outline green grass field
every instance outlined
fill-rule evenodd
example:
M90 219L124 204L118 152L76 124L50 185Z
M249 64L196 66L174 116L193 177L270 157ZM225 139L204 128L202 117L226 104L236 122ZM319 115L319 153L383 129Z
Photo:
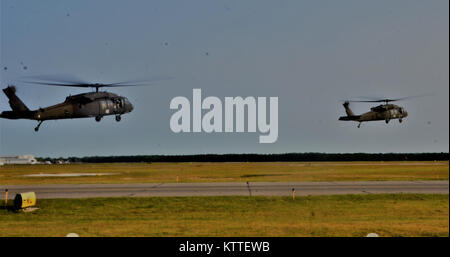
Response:
M38 199L39 210L29 213L16 213L6 209L0 209L0 236L64 236L72 231L82 236L364 236L372 232L384 236L449 236L449 195L396 194L392 195L351 195L298 197L294 200L287 197L170 197L136 198L60 199ZM38 165L0 165L0 185L76 183L165 183L178 182L217 182L328 181L421 180L449 180L449 162L346 162L314 163L292 162L248 163L124 163L102 164ZM23 177L27 174L51 174L74 173L115 173L113 175L82 177Z
M449 236L449 195L387 194L385 195L354 195L298 197L294 200L287 197L186 197L125 198L73 199L60 199L38 200L38 211L27 213L18 213L0 208L0 236L64 236L69 233L78 233L81 237L94 236L304 236L364 236L372 232L384 236Z
M449 180L449 161L442 162L321 162L315 163L293 162L280 162L258 163L253 162L229 163L131 163L48 165L8 165L0 166L0 185L25 184L79 183L163 183L176 182L178 177L178 182L240 182L251 181L255 182L290 181L354 181L395 180ZM26 177L22 175L39 174L42 173L50 174L73 173L114 173L114 175L87 177Z

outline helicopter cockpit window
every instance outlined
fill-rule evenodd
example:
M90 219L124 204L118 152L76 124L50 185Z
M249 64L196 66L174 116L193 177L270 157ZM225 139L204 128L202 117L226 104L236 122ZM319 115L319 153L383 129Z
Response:
M117 108L122 108L123 106L123 99L119 98L113 98L112 101Z

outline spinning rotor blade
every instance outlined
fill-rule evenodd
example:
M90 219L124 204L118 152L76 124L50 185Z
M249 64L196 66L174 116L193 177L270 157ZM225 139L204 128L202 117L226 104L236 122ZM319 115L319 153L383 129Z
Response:
M109 87L117 87L138 86L144 86L151 85L150 82L168 79L172 77L163 77L151 79L144 80L126 81L106 84L102 83L89 83L82 81L78 79L64 78L60 78L52 76L35 76L27 78L34 78L38 79L36 80L19 81L21 82L30 84L47 85L52 86L75 87L86 87L84 88L90 87L94 88Z
M363 102L370 103L383 102L387 103L389 102L400 101L414 98L426 96L428 95L418 95L416 96L412 96L400 98L394 99L386 99L368 100L346 100L344 101L351 102Z
M342 102L369 102L367 103L374 102L385 102L385 100L339 100Z
M114 87L133 86L144 86L149 85L150 82L172 79L172 77L156 77L154 78L145 80L141 80L127 81L113 83L105 84L105 86L110 87Z
M20 81L24 83L34 84L45 85L54 86L58 86L75 87L95 87L94 85L90 84L73 84L57 83L47 82L29 81Z
M411 96L400 98L394 99L389 101L399 101L406 100L419 97L429 96L429 94L423 94L421 95Z
M33 76L24 76L23 79L32 80L30 81L47 82L53 83L70 84L90 84L90 83L72 75L35 75Z

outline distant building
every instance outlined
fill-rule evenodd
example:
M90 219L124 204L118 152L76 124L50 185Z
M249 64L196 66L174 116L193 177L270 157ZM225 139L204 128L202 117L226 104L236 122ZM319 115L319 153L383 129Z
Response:
M35 155L28 154L24 154L26 155L12 156L8 156L0 157L0 165L7 164L34 164L38 163L34 156Z

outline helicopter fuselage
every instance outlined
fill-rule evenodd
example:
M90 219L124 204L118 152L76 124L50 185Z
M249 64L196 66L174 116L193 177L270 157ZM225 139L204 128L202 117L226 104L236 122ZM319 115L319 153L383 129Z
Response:
M86 93L67 97L65 101L62 103L51 106L34 111L33 119L36 120L70 119L77 118L100 117L111 115L121 115L132 111L133 107L126 97L122 97L112 93L106 92L95 92L91 93Z

